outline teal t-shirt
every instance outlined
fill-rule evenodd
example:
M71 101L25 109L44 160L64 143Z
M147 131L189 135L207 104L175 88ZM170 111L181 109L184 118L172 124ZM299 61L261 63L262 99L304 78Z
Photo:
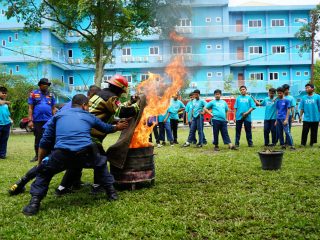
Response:
M193 107L193 117L196 117L194 118L198 117L203 110L203 109L206 105L207 104L205 100L199 99L200 100L195 99L192 101Z
M304 96L301 100L300 105L300 109L304 111L303 120L307 122L318 122L320 119L319 108L320 110L320 100L318 95L314 94L311 96Z
M169 111L167 109L167 112L163 115L158 115L158 122L163 122L164 120L167 116ZM168 121L169 121L171 116L169 116L167 120Z
M240 95L236 100L234 107L236 110L236 120L242 120L242 114L246 112L251 108L255 109L256 107L256 106L252 98L249 96L248 95L244 96ZM250 113L245 120L251 122L251 113Z
M170 119L173 119L178 120L179 118L178 112L180 110L178 109L185 108L185 105L179 100L172 100L169 108L170 115Z
M7 104L2 104L4 105L0 105L0 125L7 125L11 123L10 116L10 112Z
M192 112L193 108L192 101L189 101L186 106L185 111L186 112L188 113L188 121L190 122L192 119Z
M290 95L286 96L283 97L288 100L289 100L290 104L291 107L295 107L296 105L296 101L294 97ZM290 115L288 116L292 116L292 112L290 110Z
M276 118L276 101L274 97L274 99L270 99L270 97L266 97L261 103L261 106L265 106L265 115L264 119L267 120L275 120Z
M220 121L227 121L226 118L226 112L229 109L227 103L223 100L219 99L221 100L213 100L206 104L206 108L208 109L212 109L213 118L212 119Z

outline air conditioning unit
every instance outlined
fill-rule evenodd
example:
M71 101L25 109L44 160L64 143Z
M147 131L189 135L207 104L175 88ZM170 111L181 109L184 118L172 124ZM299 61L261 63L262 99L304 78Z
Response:
M89 89L90 88L86 85L84 85L83 88L84 91L88 91Z
M75 90L77 91L81 91L81 86L75 86Z
M135 62L135 58L133 57L129 57L130 62Z
M69 90L71 93L74 89L74 86L69 86Z
M141 57L137 57L135 58L136 62L141 62L142 60L142 58Z
M78 32L76 32L76 36L79 37L82 35Z
M76 58L76 63L79 64L81 63L81 59L79 57L77 60Z
M191 82L189 86L191 88L196 88L197 87L197 83L195 82Z
M74 63L74 59L73 58L69 58L68 61L69 64L73 64Z
M163 57L162 56L158 56L157 59L160 63L161 62L163 61Z
M148 62L148 57L146 56L144 56L143 59L144 62Z
M68 34L69 37L73 37L74 35L73 31L69 31Z

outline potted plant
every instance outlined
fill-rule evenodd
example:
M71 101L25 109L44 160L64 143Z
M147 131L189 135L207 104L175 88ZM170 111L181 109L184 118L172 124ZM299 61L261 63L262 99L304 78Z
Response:
M284 151L275 151L275 150L271 148L268 148L264 150L259 152L258 152L261 162L263 171L264 170L278 170L281 168Z

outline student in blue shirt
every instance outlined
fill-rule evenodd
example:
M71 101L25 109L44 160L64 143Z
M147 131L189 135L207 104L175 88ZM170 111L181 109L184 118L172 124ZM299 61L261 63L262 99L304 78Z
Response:
M0 102L1 100L0 109L0 159L4 159L6 158L7 148L7 144L10 133L10 129L12 121L10 117L10 113L8 105L11 102L6 101L7 95L7 88L3 87L0 87Z
M284 131L288 141L288 146L289 144L291 150L295 150L291 133L289 127L289 117L291 109L290 101L289 100L284 98L284 88L280 87L278 88L277 89L278 99L276 103L276 107L277 115L275 125L277 128L277 132L282 149L286 149L283 133Z
M306 145L309 131L310 129L310 146L313 146L314 143L317 143L318 127L319 123L320 111L320 100L318 95L314 93L314 85L309 83L305 85L305 88L307 95L303 97L300 103L300 113L299 122L301 122L302 121L302 117L303 115L303 126L301 140L301 145L304 146Z
M196 146L200 148L201 147L205 144L204 133L203 134L204 120L204 108L206 105L206 101L202 99L200 99L200 90L194 90L194 99L192 102L193 108L191 129L189 134L188 139L183 145L183 147L188 147L193 140L193 135L194 135L197 130L199 139L198 143Z
M189 128L189 132L190 134L192 119L192 115L193 107L192 102L194 98L193 96L193 92L189 94L190 101L187 104L185 109L186 119L186 124L188 124ZM192 136L192 140L191 143L196 145L197 141L195 134Z
M284 98L288 100L289 100L291 106L290 108L290 112L288 121L289 127L290 132L291 132L292 122L294 122L294 110L296 105L296 101L294 97L290 95L289 96L290 86L287 84L285 84L282 86L284 90ZM286 143L288 146L288 140L286 137Z
M166 135L167 135L167 139L172 147L174 145L173 140L170 124L170 117L169 108L166 113L163 115L159 115L158 117L159 135L159 141L162 141L162 145L164 146L166 145L165 136Z
M176 94L173 98L171 102L171 104L169 108L170 116L170 123L171 129L173 136L174 141L173 139L174 144L178 144L178 140L177 142L178 137L177 133L179 120L179 112L184 110L185 109L185 105L179 100L178 99L178 94Z
M231 142L228 132L227 127L227 113L229 109L227 103L223 100L220 99L222 94L221 90L218 89L214 91L214 95L215 99L205 105L207 106L203 110L208 113L212 116L211 122L212 122L214 140L213 141L214 147L214 151L219 151L219 132L221 132L224 144L229 145L229 149L235 150L236 149ZM211 112L207 110L212 109L212 112Z
M239 148L239 144L241 133L242 125L244 124L246 135L247 142L249 147L253 147L252 134L251 112L257 107L251 97L247 95L247 90L246 86L241 86L239 89L241 94L236 100L234 107L235 111L236 133L235 142L235 146Z
M256 105L261 106L265 106L264 128L264 145L267 146L275 146L277 142L277 133L275 125L276 117L276 104L275 97L276 89L274 88L270 88L269 91L269 97L266 97L261 103L252 97L256 104ZM271 131L272 141L272 143L273 144L269 145L269 135Z
M72 100L72 108L58 113L54 117L47 127L40 142L38 157L42 160L38 168L38 172L35 181L32 183L30 193L32 197L29 204L23 208L23 213L29 216L37 214L39 210L41 200L46 196L50 182L53 176L62 171L68 168L72 168L93 167L97 178L105 190L110 201L117 200L118 196L113 186L114 179L107 169L106 162L106 158L100 155L98 150L92 143L90 132L93 127L105 133L110 133L127 128L128 122L120 122L115 125L107 124L88 112L89 107L88 104L89 101L87 97L81 94L76 94ZM46 156L54 143L54 149L48 157L45 156Z

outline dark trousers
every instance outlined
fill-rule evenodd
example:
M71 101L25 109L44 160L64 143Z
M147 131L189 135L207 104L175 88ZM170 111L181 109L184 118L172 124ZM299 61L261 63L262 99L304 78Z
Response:
M252 145L253 145L252 136L252 123L248 121L244 120L236 120L236 130L235 145L239 146L239 143L241 135L242 125L244 124L246 135L247 142L249 146Z
M4 125L0 125L0 157L6 157L7 148L7 144L10 133L11 122L10 124Z
M160 141L164 141L165 143L165 135L167 135L167 139L169 142L173 142L173 140L170 124L169 122L163 123L165 122L161 122L157 123L159 124L159 139Z
M191 139L191 143L196 144L197 142L197 141L196 137L195 132L194 133L191 137L192 141ZM192 122L192 120L188 122L189 128L189 133L190 133Z
M216 146L218 146L219 142L219 132L221 133L224 144L230 144L231 142L228 132L227 127L227 122L225 121L221 121L212 119L213 137L214 137L213 144Z
M160 144L159 134L158 130L158 126L156 124L153 129L154 136L157 144ZM152 132L149 137L149 142L153 143L152 142Z
M269 135L271 131L272 140L272 144L275 145L276 145L277 141L277 132L275 124L275 119L271 120L264 120L264 142L265 146L268 146L270 142L269 139Z
M34 182L32 183L30 193L33 196L37 196L43 198L47 193L49 184L51 180L54 175L67 169L79 169L90 166L94 168L94 172L97 178L99 183L105 188L109 187L113 184L114 180L113 176L109 173L107 168L106 163L99 165L92 164L95 157L93 153L81 153L81 154L60 149L55 149L52 153L50 157L44 159L38 168L38 173Z
M34 134L35 138L34 145L35 154L37 157L38 153L39 144L44 132L43 126L45 125L46 121L38 121L40 122L36 122L32 123L34 124Z
M301 145L303 145L305 146L307 142L307 139L309 131L310 129L310 143L311 147L314 143L317 143L318 128L319 122L309 122L303 121L303 125L301 141Z
M289 126L289 123L285 125L283 124L284 120L278 119L277 120L277 135L279 139L280 143L280 144L282 147L285 143L289 145L289 146L293 146L293 140ZM285 142L284 139L283 132L285 132L286 138L287 141L288 139L288 142Z
M292 120L293 116L291 114L288 119L288 125L290 133L291 133L292 124ZM287 136L286 134L285 143L285 144L290 146Z
M197 132L198 130L198 140L199 138L198 144L201 145L204 143L203 125L204 125L203 119L203 115L200 114L200 115L194 118L193 118L190 131L189 134L188 139L187 141L191 144L194 139L196 130Z
M170 119L170 123L171 129L173 136L174 142L177 142L177 137L178 139L177 133L179 120L175 119Z

